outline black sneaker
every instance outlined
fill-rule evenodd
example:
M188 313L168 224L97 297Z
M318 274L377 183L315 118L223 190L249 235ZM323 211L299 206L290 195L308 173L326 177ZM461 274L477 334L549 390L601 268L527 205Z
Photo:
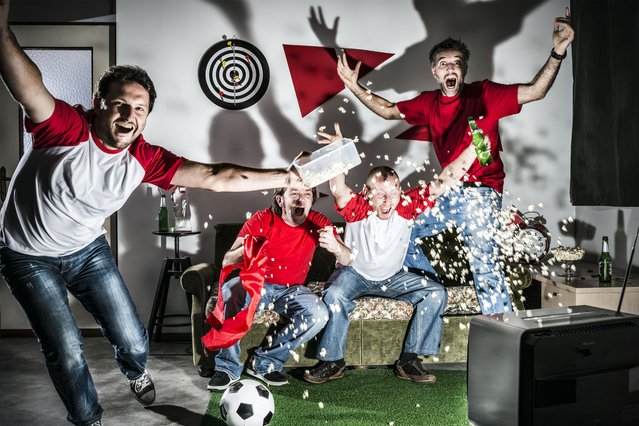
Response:
M285 385L289 383L287 377L282 372L278 371L273 371L265 374L261 374L254 371L251 367L247 367L246 372L249 375L260 380L269 385L274 386L281 386Z
M214 373L207 386L207 390L224 390L228 388L231 383L238 381L238 379L233 379L225 372L216 370Z
M140 403L144 405L148 405L152 404L155 400L156 394L154 384L150 375L145 371L141 376L136 379L132 380L128 380L128 382L130 389L134 396Z
M89 424L89 426L102 426L102 423L100 418L99 420L97 420Z
M413 359L400 366L398 360L395 364L394 371L396 377L403 380L409 380L418 383L432 383L436 382L436 376L425 370L419 358L413 358Z
M335 380L344 377L345 366L341 367L332 361L320 361L314 368L305 372L303 378L308 382L316 384L320 384L330 380Z

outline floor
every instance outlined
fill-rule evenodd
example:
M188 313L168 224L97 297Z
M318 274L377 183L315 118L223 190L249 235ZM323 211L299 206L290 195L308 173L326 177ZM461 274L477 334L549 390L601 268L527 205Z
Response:
M197 375L188 350L189 342L166 342L152 343L148 367L156 385L157 399L153 405L145 407L138 403L130 393L126 380L115 364L111 347L105 339L100 337L85 338L85 355L95 383L104 412L103 421L105 425L170 425L199 426L209 401L210 393L206 388L208 380ZM17 425L47 426L70 425L66 420L66 411L49 378L36 338L26 338L0 337L0 425L12 426Z

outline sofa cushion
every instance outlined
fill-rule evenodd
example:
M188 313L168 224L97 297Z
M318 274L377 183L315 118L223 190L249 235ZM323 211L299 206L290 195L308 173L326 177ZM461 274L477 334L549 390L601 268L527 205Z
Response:
M359 319L366 320L378 320L382 319L391 320L407 320L412 317L413 309L411 304L404 301L379 297L362 297L355 300L356 308L348 315L351 320ZM465 315L480 314L480 309L473 286L450 286L446 288L448 295L448 301L444 315ZM267 310L258 310L255 315L253 323L258 324L271 324L279 321L279 315L275 312ZM324 282L309 282L308 287L319 296L324 288ZM217 294L213 294L207 304L206 313L207 317L214 307L217 299Z

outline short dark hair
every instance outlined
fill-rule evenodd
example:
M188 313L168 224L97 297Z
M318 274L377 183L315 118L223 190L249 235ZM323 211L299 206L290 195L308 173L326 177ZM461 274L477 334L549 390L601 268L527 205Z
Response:
M283 195L287 188L288 187L282 187L278 188L275 188L273 193L272 210L277 216L282 216L282 210L281 206L277 203L276 196ZM314 203L318 197L318 191L313 186L312 191L313 198L312 202Z
M470 56L470 52L466 44L459 39L454 39L448 36L448 38L436 44L431 50L429 54L429 59L431 64L431 68L435 66L435 62L436 56L439 52L445 51L456 50L461 52L463 60L467 65Z
M371 177L376 176L380 176L385 180L389 177L395 177L399 179L397 172L392 168L388 166L376 166L370 170L366 180L366 186L368 186L368 181Z
M106 70L99 79L97 83L94 98L101 99L105 99L112 83L130 83L134 82L139 84L145 88L149 95L149 113L152 111L157 95L152 81L146 71L139 66L123 65L113 65Z

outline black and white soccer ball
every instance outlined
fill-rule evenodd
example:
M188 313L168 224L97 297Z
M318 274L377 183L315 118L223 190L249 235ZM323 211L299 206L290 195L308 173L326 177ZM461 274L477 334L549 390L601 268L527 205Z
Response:
M269 424L274 414L274 400L272 395L265 385L257 381L248 379L244 379L233 383L225 390L220 400L220 412L223 420L230 426L263 426Z

